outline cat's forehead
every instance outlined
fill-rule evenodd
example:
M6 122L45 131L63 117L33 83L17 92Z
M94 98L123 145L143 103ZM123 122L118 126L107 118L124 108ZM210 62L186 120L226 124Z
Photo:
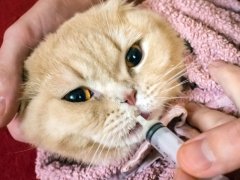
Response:
M41 83L47 79L52 81L56 75L64 76L63 69L69 71L78 73L82 79L94 79L97 81L100 77L107 80L110 78L117 80L122 79L120 80L128 79L129 75L125 62L126 51L135 43L145 37L145 34L155 32L157 25L161 21L155 20L158 18L148 11L143 10L127 5L119 5L113 8L104 5L92 9L82 14L78 14L60 27L57 32L47 37L33 53L26 62L26 67L29 72L30 77L30 81L37 81Z
M138 40L141 39L146 30L146 22L145 25L135 22L140 20L138 19L134 19L130 14L136 14L136 17L138 11L134 8L123 11L119 10L114 11L110 11L102 10L100 7L98 10L89 12L84 14L78 14L64 25L56 34L56 40L63 46L68 46L70 47L75 45L79 48L90 49L95 49L99 48L103 50L109 48L107 49L115 48L119 50L123 50L127 47L130 46ZM135 11L135 13L129 13L133 11Z
M64 24L60 28L56 33L52 34L45 39L26 62L26 66L31 74L38 73L38 78L41 78L42 75L50 69L55 70L58 68L60 63L65 65L76 66L76 64L91 67L90 65L97 66L99 61L106 67L113 63L115 67L119 67L118 60L122 54L120 53L125 51L134 43L138 40L141 39L144 34L142 28L131 23L131 19L127 18L127 14L134 9L136 11L134 8L126 9L122 10L118 8L116 11L110 11L102 8L94 9L86 13L78 14L70 20ZM39 69L31 71L34 66ZM97 60L93 63L93 59Z

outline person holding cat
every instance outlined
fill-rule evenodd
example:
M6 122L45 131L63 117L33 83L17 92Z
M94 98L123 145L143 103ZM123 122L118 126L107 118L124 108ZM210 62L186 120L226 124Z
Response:
M238 149L240 148L239 137L240 123L238 118L215 110L210 109L201 105L190 103L187 107L189 115L189 123L204 132L195 138L188 141L181 147L178 153L178 160L181 168L188 173L197 177L210 177L219 174L230 172L240 167L239 153ZM232 99L238 108L238 111L240 108L240 102L238 89L240 88L239 75L240 77L240 68L234 65L228 64L221 62L216 62L210 66L210 72L213 79L224 88L224 90L228 96ZM176 179L181 179L182 172L179 169L176 176L180 176Z
M0 128L8 124L8 128L12 136L17 140L24 141L18 128L19 120L16 114L18 107L18 101L20 86L23 60L27 57L30 52L30 47L33 48L36 46L43 36L50 32L55 31L60 24L71 17L76 11L83 11L90 7L92 4L97 3L97 0L93 1L88 0L80 1L53 0L51 1L39 1L25 14L5 32L3 43L0 50L0 62L1 66L0 75ZM194 179L194 177L209 177L230 172L240 167L240 159L238 151L240 147L239 139L240 123L235 117L195 104L191 103L186 106L189 112L189 122L203 132L197 137L186 142L179 151L178 156L179 170L177 168L176 179ZM240 102L238 90L240 86L238 78L240 74L240 68L236 66L224 63L216 62L210 66L210 71L212 78L222 86L227 94L230 96L240 110Z

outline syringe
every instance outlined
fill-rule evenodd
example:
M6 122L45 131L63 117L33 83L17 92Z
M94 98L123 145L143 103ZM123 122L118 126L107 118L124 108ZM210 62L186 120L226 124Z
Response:
M161 122L157 120L153 120L149 121L144 119L142 116L138 116L137 119L138 121L142 126L146 135L145 137L156 150L162 155L170 161L175 163L176 165L177 163L177 153L179 149L183 143L183 141L168 128L161 123ZM205 179L206 180L230 180L226 176L220 175L214 177Z
M175 164L177 161L177 152L180 147L183 143L183 141L169 129L165 126L159 121L152 120L150 121L145 120L143 117L139 116L138 119L139 122L143 127L145 131L146 136L145 136L147 141L148 140L153 147L161 154L170 161L173 161Z

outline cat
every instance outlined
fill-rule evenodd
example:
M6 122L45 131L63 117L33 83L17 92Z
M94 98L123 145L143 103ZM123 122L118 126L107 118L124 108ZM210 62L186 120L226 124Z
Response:
M83 13L78 13L72 18L66 22L54 33L48 35L39 45L26 60L24 65L27 75L27 79L23 86L23 91L20 114L22 118L21 127L28 142L36 146L69 158L89 164L100 165L106 165L127 158L139 145L144 139L143 129L136 120L137 115L141 115L147 119L161 116L169 101L181 94L181 84L178 79L184 72L183 60L184 44L175 31L162 19L151 11L140 8L121 0L110 0L93 7Z

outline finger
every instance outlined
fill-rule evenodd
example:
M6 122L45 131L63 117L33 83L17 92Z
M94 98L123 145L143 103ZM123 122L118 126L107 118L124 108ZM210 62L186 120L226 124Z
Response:
M175 129L176 133L179 135L184 137L188 139L191 139L199 135L200 133L198 130L186 124L183 125L183 126L176 128Z
M26 138L25 140L22 130L21 132L20 124L20 120L18 116L15 116L15 117L7 126L9 132L14 139L21 142L26 142Z
M189 175L183 171L179 168L177 168L175 172L174 179L175 180L195 180L197 179Z
M14 116L17 110L18 106L18 98L20 94L20 72L12 67L9 67L8 65L0 63L0 127L5 126Z
M216 110L210 109L205 106L202 106L198 104L194 103L188 103L186 106L186 108L188 112L188 122L193 126L197 128L201 131L206 131L226 123L237 119L235 117Z
M17 21L6 30L4 37L3 45L10 46L8 45L14 46L15 52L16 53L9 53L10 56L12 54L13 60L16 60L16 55L21 57L19 61L22 63L22 57L28 56L29 49L35 47L43 37L47 34L56 30L59 26L61 24L68 19L73 16L76 12L85 10L94 4L98 3L100 0L85 0L81 1L59 0L54 0L50 1L37 1L31 9L27 11L24 15L22 15L18 21ZM7 52L11 52L10 50Z
M68 19L73 16L76 12L80 11L80 12L85 10L94 4L100 1L98 0L85 0L81 1L59 0L52 0L50 1L37 1L31 9L27 11L24 15L7 30L8 37L11 37L15 39L19 40L19 43L24 43L26 47L30 47L31 48L36 46L43 37L50 32L54 32L59 26L61 24ZM21 31L28 32L22 34Z
M222 61L217 61L219 62L215 62L209 66L210 73L212 77L218 84L222 86L227 95L232 99L238 108L239 110L240 108L240 95L239 91L240 87L240 79L239 81L240 75L240 68L237 66L230 64L225 63Z
M236 120L217 127L206 132L184 144L180 149L178 153L178 162L180 167L186 172L195 177L205 178L227 173L235 170L240 167L240 155L239 151L240 147L240 143L238 143L240 140L240 121Z

